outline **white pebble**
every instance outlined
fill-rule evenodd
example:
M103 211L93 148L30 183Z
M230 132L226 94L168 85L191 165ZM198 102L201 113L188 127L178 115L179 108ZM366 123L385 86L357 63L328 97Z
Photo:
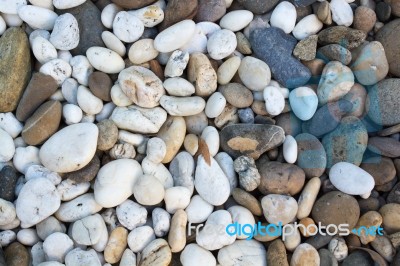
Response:
M101 16L101 20L104 26L107 28L111 29L113 26L113 22L115 18L116 15L121 11L123 11L123 9L117 5L113 3L109 4L102 10Z
M3 248L7 246L16 240L16 233L14 231L10 230L5 230L0 232L0 244Z
M102 47L91 47L86 51L86 55L89 61L94 68L108 74L113 74L118 73L125 68L125 64L123 60L120 55L113 51L109 49Z
M71 78L67 78L62 84L61 89L63 95L65 99L68 103L76 105L78 104L77 99L77 93L79 85L77 81L75 79Z
M25 176L26 181L37 178L45 178L51 181L54 185L58 185L62 180L60 175L58 174L59 173L53 172L44 167L40 165L32 165L28 167L26 171Z
M317 33L322 29L323 25L323 24L314 13L305 17L298 22L295 27L293 31L293 34L296 39L301 40L302 40L312 35Z
M194 195L196 196L193 196L189 204L185 210L187 214L188 220L191 223L201 223L207 220L207 219L212 212L214 208L213 205L210 204L203 199L198 195Z
M1 15L5 22L7 26L12 27L18 27L22 25L23 21L17 14L12 14L2 13Z
M93 68L90 63L86 56L80 55L73 57L69 62L72 68L72 77L76 79L81 85L88 86L88 81L89 77L93 72Z
M62 201L69 201L85 193L89 190L90 186L90 182L75 183L75 182L69 179L65 179L67 180L64 180L57 186L57 190L60 196Z
M121 107L125 107L133 104L132 100L128 97L126 95L118 84L115 84L111 89L110 95L112 100L115 105Z
M166 79L163 83L163 85L168 94L172 96L189 96L195 93L195 88L192 83L191 83L185 79L180 77L173 77L175 78L170 78Z
M67 78L71 77L72 71L70 64L63 60L59 59L54 59L50 61L41 66L40 71L41 73L46 74L51 76L56 80L58 85L61 85Z
M342 237L335 237L329 242L328 249L339 262L344 260L348 255L348 248L345 241Z
M28 246L32 246L39 242L40 240L37 234L35 229L30 228L28 229L21 229L17 234L17 240L22 244Z
M161 7L153 4L136 10L130 11L127 12L141 20L145 27L149 27L150 28L155 26L162 22L164 18L164 12Z
M264 90L263 94L265 102L266 110L270 115L275 116L281 114L285 106L285 101L284 97L278 88L271 86L267 86Z
M283 155L286 162L291 163L295 163L297 159L297 143L295 139L291 135L287 135L283 144Z
M166 205L166 209L169 213L173 214L179 209L184 209L189 205L190 201L191 193L188 188L181 186L177 186L166 189L164 199Z
M128 241L128 245L131 250L136 253L138 252L142 252L142 251L151 241L155 240L156 236L155 236L153 228L149 226L141 226L134 229L129 233L127 241Z
M93 193L86 193L68 202L63 203L57 211L55 215L58 220L65 222L73 222L98 212L103 208L95 201Z
M1 146L0 153L0 162L6 162L10 161L13 157L15 152L15 145L12 138L7 132L0 128L0 148Z
M180 256L180 260L183 266L215 266L216 264L216 260L212 253L209 251L205 249L194 243L193 243L186 245Z
M77 47L79 43L79 30L78 23L76 19L73 15L69 13L64 13L66 14L61 15L56 19L53 30L50 37L50 41L54 46L56 48L60 50L71 50Z
M57 58L57 51L53 45L46 39L40 36L37 36L33 41L32 46L32 50L34 55L39 62L43 64L49 61Z
M163 200L165 192L163 184L155 177L147 174L140 177L137 181L133 187L133 193L135 198L140 204L145 205L150 205L150 206L159 204Z
M12 203L1 198L0 199L0 225L6 225L10 223L15 219L16 215L16 209Z
M0 16L0 36L5 32L6 28L6 23L2 16Z
M122 41L129 43L133 42L139 39L142 35L144 31L144 26L142 21L141 20L125 11L122 11L118 12L114 19L113 24L113 31L116 36Z
M243 29L252 21L254 16L253 13L247 10L236 10L227 13L221 18L220 23L221 28L227 29L232 31L234 32L239 31Z
M25 174L29 166L34 165L40 165L41 163L39 157L39 149L36 147L32 146L28 146L26 147L20 147L16 148L14 157L13 158L13 163L15 167L18 171Z
M0 2L0 12L10 14L17 14L18 9L23 6L27 5L27 0L3 0L1 1Z
M48 9L36 6L30 5L26 5L24 6L23 6L18 9L18 13L19 17L33 28L38 29L48 30L52 30L55 25L56 20L59 16L54 12Z
M207 101L207 103L205 109L205 113L208 118L215 118L220 115L223 111L226 105L226 100L224 96L219 92L214 92L209 98Z
M344 0L332 0L330 3L330 7L332 14L332 20L338 25L342 25L348 27L353 23L353 11L350 5Z
M238 72L239 76L243 83L246 87L253 91L262 91L270 83L271 79L271 72L269 66L264 62L254 57L248 56L242 59Z
M158 237L162 237L166 235L169 231L170 225L171 215L165 210L161 208L157 207L152 212L152 221L155 234Z
M207 53L207 38L205 34L203 34L196 26L195 32L192 37L186 44L179 48L181 51L187 53L192 54L197 52L202 53Z
M270 21L271 25L271 26L280 28L281 29L287 34L288 34L294 30L296 22L297 14L295 6L291 3L287 1L283 1L276 6L272 13Z
M95 96L89 89L84 86L80 86L78 87L77 98L78 104L81 109L87 114L92 115L98 114L102 109L103 108L103 104L102 100Z
M70 251L65 257L65 265L67 266L72 265L70 266L81 265L100 266L102 265L99 259L98 255L95 250L91 249L85 250L87 251L80 249L79 247Z
M178 77L182 75L184 70L185 70L187 65L189 61L189 53L180 51L181 50L175 50L171 55L168 61L164 71L166 77Z
M7 112L9 113L0 113L0 128L7 132L12 138L16 138L21 132L23 128L23 124L19 121L17 120L15 116L12 112Z
M67 125L75 124L80 122L83 116L82 109L78 106L74 104L67 104L63 106L63 116Z
M206 104L205 100L201 97L197 96L185 97L179 97L163 95L160 100L160 104L170 115L177 116L190 116L198 114L202 112L205 108Z
M36 225L36 230L39 237L43 240L44 240L50 235L56 232L59 232L63 233L64 231L62 225L54 216L50 216Z
M196 28L195 23L191 20L183 20L169 27L157 35L154 41L154 45L155 49L162 53L166 53L171 52L178 49L186 44L190 40L194 33Z
M152 39L142 39L132 44L131 48L129 50L128 56L130 61L135 64L141 64L149 61L157 57L159 53L154 47L154 40Z
M53 4L55 8L60 9L67 9L71 8L76 7L84 3L87 0L53 0Z
M208 54L209 54L212 59L218 60L222 59L232 54L236 48L237 46L237 40L235 35L231 30L223 29L213 33L208 40L207 45Z
M205 142L207 144L209 152L212 158L213 157L217 154L220 144L220 137L218 131L215 127L211 126L208 126L204 128L202 132L201 137Z
M137 227L140 226L144 225L146 223L147 215L147 211L145 208L138 204L130 200L126 200L116 208L116 212L118 219L119 222L125 227L129 230L132 230Z

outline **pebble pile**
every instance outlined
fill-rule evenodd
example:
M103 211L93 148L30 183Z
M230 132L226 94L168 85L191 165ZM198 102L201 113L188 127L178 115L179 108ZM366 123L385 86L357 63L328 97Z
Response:
M400 0L158 0L0 0L0 266L168 266L267 266L333 266L400 265ZM259 224L281 224L294 232L285 238L278 235L256 235L251 239L239 232L227 234L228 224ZM350 232L346 235L330 235L296 229L295 224L323 226L347 224L350 229L381 227L383 235Z

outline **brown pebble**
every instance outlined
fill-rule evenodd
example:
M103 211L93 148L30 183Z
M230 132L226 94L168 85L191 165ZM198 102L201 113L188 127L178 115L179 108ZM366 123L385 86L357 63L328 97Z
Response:
M28 251L23 245L18 242L14 242L7 247L4 252L6 263L7 266L28 266L30 262L30 255Z
M376 13L371 9L365 6L358 6L354 13L354 17L353 26L355 29L362 30L368 33L372 30L375 24L377 19L376 17Z
M226 12L226 5L225 0L199 0L198 3L198 8L197 13L195 17L195 21L197 22L206 21L214 22L220 19Z
M253 95L251 91L244 86L238 83L230 83L226 85L219 86L219 90L223 95L227 101L229 103L235 107L240 108L245 108L250 106L253 102Z
M96 154L89 163L88 165L81 169L73 172L71 172L64 174L63 178L65 179L69 179L77 183L89 182L95 178L100 167L100 160L99 158ZM109 157L103 156L103 161L102 165L104 165L110 161L108 161L104 160Z
M267 257L267 265L270 266L289 266L286 250L285 246L282 240L278 239L276 239L268 246Z
M399 224L400 218L400 204L394 203L390 203L385 205L380 208L379 212L382 216L383 220L383 227L385 231L389 234L395 233L400 231L400 222Z
M262 208L260 202L251 194L239 188L234 188L232 191L232 195L235 201L239 204L246 208L254 215L258 216L262 216Z
M111 149L114 146L118 139L118 128L112 120L106 119L98 123L97 126L99 130L99 132L97 146L98 149L104 151Z
M89 77L89 79L88 83L90 91L97 97L105 101L111 101L111 97L110 92L113 85L111 78L105 73L97 71L92 73Z
M164 30L165 29L174 24L186 19L191 19L196 15L198 7L198 0L189 0L185 1L177 0L169 0L166 8L164 11L164 19L160 25L160 31Z

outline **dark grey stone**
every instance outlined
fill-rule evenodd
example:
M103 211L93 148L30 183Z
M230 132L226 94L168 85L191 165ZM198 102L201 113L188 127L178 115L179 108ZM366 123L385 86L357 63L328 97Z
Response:
M281 29L274 27L264 29L256 29L250 33L250 42L255 56L267 63L271 70L273 77L284 86L288 88L294 88L306 84L311 77L311 71L298 60L292 56L292 52L298 41L293 36L285 34Z
M0 172L0 198L1 198L8 201L14 201L15 197L15 189L18 177L18 175L16 171L13 167L9 166L5 166Z
M251 108L247 107L249 108L239 109L238 111L238 115L241 123L249 124L253 124L254 122L254 114Z
M281 0L238 0L238 3L242 5L244 7L255 14L262 14L267 12L273 9L280 1Z

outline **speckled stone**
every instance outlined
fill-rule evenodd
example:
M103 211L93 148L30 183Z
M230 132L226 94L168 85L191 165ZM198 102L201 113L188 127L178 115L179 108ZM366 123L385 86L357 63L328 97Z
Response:
M318 42L323 45L332 44L336 43L342 45L350 50L354 48L359 46L366 38L366 33L363 31L350 28L343 26L334 26L323 30L318 33Z
M8 201L13 202L15 198L15 189L17 182L18 177L17 172L13 167L9 166L4 166L2 170L1 168L0 175L0 198L1 198Z

